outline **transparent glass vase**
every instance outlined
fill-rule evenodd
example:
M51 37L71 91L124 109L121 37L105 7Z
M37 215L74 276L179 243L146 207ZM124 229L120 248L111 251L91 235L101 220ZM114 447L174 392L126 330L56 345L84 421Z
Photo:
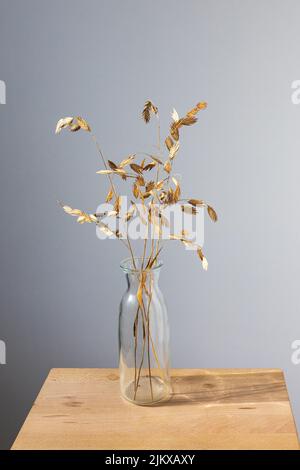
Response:
M135 257L135 267L134 269L132 259L126 259L121 263L121 267L126 276L127 284L127 289L123 296L120 304L119 327L119 362L121 395L130 402L140 405L151 405L169 398L171 391L169 371L169 327L166 307L162 293L159 288L158 283L162 263L158 262L151 269L147 268L147 259L143 264L141 259Z

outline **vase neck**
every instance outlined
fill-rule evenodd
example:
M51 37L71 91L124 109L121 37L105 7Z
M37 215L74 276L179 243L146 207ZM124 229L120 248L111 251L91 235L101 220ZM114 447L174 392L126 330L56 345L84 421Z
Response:
M158 271L153 271L145 272L146 271L138 273L139 272L133 273L126 273L126 278L128 285L129 288L133 286L139 286L142 282L146 287L150 285L154 287L158 285L158 283L160 272Z
M132 259L126 259L121 263L121 267L126 276L128 287L142 284L146 286L151 286L155 287L158 283L160 272L162 265L160 261L156 262L151 268L147 267L148 263L148 260L143 260L140 258L134 258L134 266Z

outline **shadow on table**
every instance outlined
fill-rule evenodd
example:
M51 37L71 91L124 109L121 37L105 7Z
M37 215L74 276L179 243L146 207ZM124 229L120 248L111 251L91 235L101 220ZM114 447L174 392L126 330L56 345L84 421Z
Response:
M247 409L255 408L255 402L261 402L283 401L287 400L287 395L283 375L280 371L275 371L270 374L263 371L259 372L254 372L210 373L203 375L197 375L177 376L172 378L172 396L168 401L162 402L156 406L166 406L194 404L210 405L214 404L233 403L238 404L251 403L251 406L241 407Z

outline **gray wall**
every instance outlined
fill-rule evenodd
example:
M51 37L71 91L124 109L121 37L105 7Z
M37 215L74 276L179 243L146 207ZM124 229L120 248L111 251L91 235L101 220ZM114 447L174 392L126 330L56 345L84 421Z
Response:
M149 97L159 105L166 132L172 106L182 113L199 100L206 100L210 107L201 114L199 125L185 131L177 169L183 176L187 193L211 201L221 217L217 226L207 222L205 250L210 264L205 274L195 256L172 244L165 252L161 285L168 303L172 337L172 364L177 367L278 367L284 369L296 418L300 426L299 367L291 363L291 342L300 337L299 290L300 106L291 104L291 82L300 77L299 42L300 1L294 0L217 0L157 1L135 0L51 0L0 0L0 77L7 85L7 103L0 106L0 139L1 165L0 178L1 226L0 339L7 343L7 365L0 365L0 448L9 447L51 367L113 367L117 365L117 330L118 302L126 286L118 263L125 254L117 242L97 240L92 226L78 226L57 208L56 198L78 207L94 208L104 195L107 187L105 180L94 172L101 167L93 146L85 134L55 136L53 130L58 117L81 114L88 119L102 143L106 155L116 160L135 150L151 148L154 137L154 127L144 125L139 115L143 102Z

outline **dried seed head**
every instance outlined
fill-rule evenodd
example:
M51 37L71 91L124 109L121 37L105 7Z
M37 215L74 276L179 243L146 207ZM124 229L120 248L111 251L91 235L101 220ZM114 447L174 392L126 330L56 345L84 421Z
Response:
M168 150L170 151L171 147L172 149L173 143L173 142L170 136L168 136L165 140L165 144Z
M112 200L114 193L113 189L111 187L110 189L106 197L106 198L105 202L108 203Z
M158 113L158 108L149 100L147 101L146 101L143 109L142 116L146 124L147 123L149 122L151 117L151 113L156 114Z
M71 125L73 121L73 117L64 117L66 118L61 118L57 123L55 131L56 134L60 133L62 129L63 129L70 126Z
M173 121L175 122L179 121L179 116L175 108L173 108L172 114L171 116Z
M218 218L216 211L210 206L208 204L207 209L209 216L213 222L217 222Z
M91 132L91 129L89 125L85 119L79 116L76 117L77 121L77 122L81 129L87 131L87 132Z
M170 160L167 160L165 164L164 165L164 170L168 173L170 173L172 168L172 166Z

